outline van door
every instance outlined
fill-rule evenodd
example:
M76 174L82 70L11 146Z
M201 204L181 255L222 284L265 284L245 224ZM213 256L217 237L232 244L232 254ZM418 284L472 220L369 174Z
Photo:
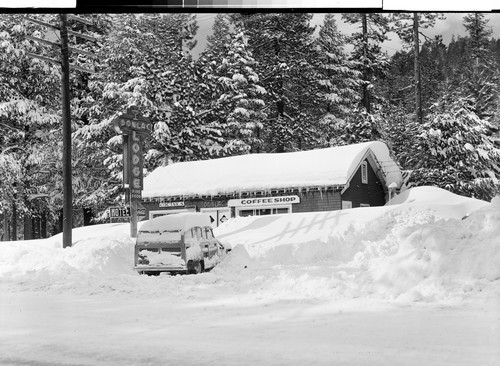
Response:
M207 226L206 227L200 228L202 232L202 239L200 245L204 253L205 261L205 268L210 268L214 266L218 263L217 256L217 247L213 235L211 227Z

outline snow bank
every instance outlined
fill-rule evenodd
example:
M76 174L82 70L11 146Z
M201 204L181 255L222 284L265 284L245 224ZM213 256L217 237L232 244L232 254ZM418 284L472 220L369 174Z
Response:
M394 199L391 206L353 209L342 211L240 218L230 221L216 229L216 235L222 242L230 243L233 247L242 246L253 260L283 268L277 282L266 284L271 288L279 287L292 293L310 293L313 287L315 296L347 296L351 297L372 296L384 298L417 301L430 301L465 296L468 292L481 291L486 286L499 287L500 268L497 264L500 259L500 197L490 203L459 196L440 189L429 187L419 187L411 190ZM292 272L284 268L303 268ZM306 291L307 283L312 286Z
M189 296L193 289L223 287L242 296L252 294L263 301L322 298L330 299L363 298L403 301L448 301L461 300L479 295L491 298L500 294L500 197L490 203L458 196L437 188L419 187L410 190L393 199L389 206L360 208L330 212L305 213L239 218L230 220L213 231L222 243L233 247L232 252L209 273L195 276L157 277L138 276L133 270L133 256L134 241L129 239L129 224L107 224L75 229L73 233L73 247L62 249L62 235L43 240L0 243L0 279L9 279L27 288L54 287L87 292L119 290L137 295L165 293Z
M72 276L79 274L92 274L98 276L113 276L117 274L132 273L134 246L134 242L129 236L129 224L103 224L74 229L72 235L73 243L72 247L62 249L62 234L46 239L26 241L6 242L0 243L0 277L36 277L40 278L44 276L48 278Z
M391 205L399 205L403 204L415 208L426 210L431 210L436 213L439 217L448 218L462 218L469 213L485 206L487 202L454 194L448 191L437 187L424 186L406 190L391 200Z

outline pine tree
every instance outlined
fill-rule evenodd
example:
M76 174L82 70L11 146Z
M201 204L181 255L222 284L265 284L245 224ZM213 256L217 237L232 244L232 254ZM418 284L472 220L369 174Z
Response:
M415 109L414 96L411 92L415 86L407 81L412 79L414 70L414 60L413 53L403 50L394 53L391 58L389 63L387 75L379 81L377 86L382 100L389 105L397 107L400 110L407 114L414 113ZM387 109L387 104L383 106Z
M112 18L114 26L102 40L102 47L99 55L102 62L96 74L90 77L88 99L85 107L82 111L88 121L82 124L75 134L76 139L80 141L79 151L83 152L80 162L81 166L91 166L93 173L92 183L97 187L81 204L94 204L102 210L110 203L121 200L122 173L123 169L121 143L121 137L117 136L111 125L112 120L131 105L139 107L142 114L149 117L155 125L153 133L145 142L146 168L155 168L167 157L187 147L179 147L179 140L189 137L189 133L183 133L182 129L188 129L187 123L192 123L192 111L196 104L191 98L187 103L183 100L196 92L191 90L193 85L194 71L191 58L186 52L194 46L193 38L196 27L193 14L143 14L139 15L115 14Z
M423 123L422 95L420 49L420 35L426 36L420 30L426 28L433 26L437 19L444 19L441 14L433 13L415 13L398 13L393 16L394 24L393 30L397 33L406 46L413 48L414 64L414 70L415 110L415 118L419 123Z
M265 143L264 150L270 152L283 152L288 150L305 149L315 145L316 137L313 124L317 118L314 114L318 107L320 101L316 97L317 81L317 74L314 64L317 53L315 48L313 35L314 29L310 26L311 14L303 13L268 13L264 14L243 14L234 16L241 19L244 25L245 33L249 38L249 47L257 63L255 70L263 87L267 92L264 98L267 109L267 117L262 130Z
M488 24L490 20L485 19L485 15L481 13L471 13L473 14L468 14L463 17L463 24L471 40L469 47L471 57L478 63L482 59L486 58L490 54L489 45L489 39L493 32Z
M426 122L420 126L420 132L414 147L413 164L415 168L412 178L417 185L435 185L458 194L489 200L499 192L500 167L498 163L500 156L500 149L494 146L492 138L488 135L489 123L479 118L473 111L468 108L466 100L458 99L451 105L442 105L438 103Z
M469 35L469 39L467 45L467 52L464 56L469 60L465 71L467 78L463 84L463 91L466 95L470 108L482 119L492 120L498 107L499 88L500 74L498 70L499 65L494 58L489 46L489 38L493 32L488 25L488 21L482 13L475 13L464 16L464 27Z
M214 17L214 22L212 28L212 34L208 35L206 42L207 42L206 49L216 52L220 52L224 50L227 46L231 39L232 32L231 31L231 22L230 15L223 13L219 13Z
M0 19L0 126L2 130L0 141L0 169L3 173L0 182L0 212L4 212L4 217L12 220L12 238L16 239L18 231L18 214L23 214L27 226L31 221L31 217L37 213L53 214L51 202L57 199L58 194L57 183L58 161L61 124L59 111L60 79L60 69L56 66L30 57L27 52L42 54L54 58L54 51L37 42L29 41L26 36L44 37L44 28L24 21L22 14L1 14ZM29 15L50 22L50 15ZM30 237L31 233L27 230L26 237Z
M446 47L442 42L442 36L437 36L432 40L428 40L423 43L420 54L422 86L422 95L427 96L422 99L422 109L425 116L430 110L430 109L443 94L445 89L446 75Z
M200 56L198 63L201 75L200 86L204 91L203 99L206 103L206 113L203 118L205 125L220 128L221 134L214 143L206 144L219 155L225 155L246 153L250 151L259 152L261 144L259 136L265 114L262 112L265 102L261 99L266 90L259 85L259 78L253 69L256 63L248 49L247 40L243 30L242 24L236 23L230 27L230 19L224 14L218 14L215 19L213 29L214 33L208 37L208 43L206 49Z
M342 16L343 20L354 25L358 25L361 29L351 35L350 40L354 47L350 59L358 61L358 70L362 72L362 102L366 112L371 114L372 106L372 98L378 99L374 93L374 83L376 79L385 76L389 62L389 58L386 52L382 51L381 44L388 39L387 33L390 31L389 22L389 18L383 14L373 13L344 13Z
M341 34L337 27L335 18L333 14L329 13L325 15L323 24L320 28L317 42L319 55L317 61L316 66L319 72L319 92L324 101L323 103L325 107L322 108L326 114L332 114L339 118L343 118L351 113L353 109L357 107L357 102L361 99L357 90L361 83L360 79L361 73L355 69L359 63L349 60L344 50L346 43L347 37Z

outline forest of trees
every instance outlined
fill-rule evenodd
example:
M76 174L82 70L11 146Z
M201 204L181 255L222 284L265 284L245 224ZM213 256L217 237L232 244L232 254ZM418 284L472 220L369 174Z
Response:
M73 185L74 207L98 215L123 199L121 138L113 130L111 122L116 115L134 105L155 124L153 133L145 142L145 169L149 172L159 166L173 162L215 158L240 154L297 151L375 140L385 141L404 172L407 186L434 185L462 195L488 200L499 193L500 149L498 130L500 114L500 40L494 37L486 14L472 13L463 15L464 37L454 36L448 45L438 36L429 39L425 32L446 15L429 13L366 13L326 14L318 30L311 26L312 13L222 13L215 16L213 31L199 57L193 58L191 51L196 43L197 23L195 14L182 13L148 14L80 14L93 24L71 23L75 30L94 37L96 41L78 41L78 47L97 55L95 59L85 55L72 56L72 63L96 70L92 75L76 70L71 73L71 105L73 140ZM60 67L30 57L29 52L58 58L58 50L31 40L25 36L48 37L43 27L27 22L24 14L0 14L0 213L2 238L30 237L57 233L62 207L62 144ZM389 32L397 33L404 47L390 56L381 47ZM29 14L33 18L57 24L56 14ZM356 30L351 34L341 34L338 22L350 23Z

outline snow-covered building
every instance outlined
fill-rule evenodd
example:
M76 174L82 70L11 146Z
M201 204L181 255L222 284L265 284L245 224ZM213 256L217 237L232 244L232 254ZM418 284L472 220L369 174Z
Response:
M186 211L206 212L211 214L214 227L232 217L242 216L337 210L356 207L385 205L389 197L389 186L399 189L403 181L400 169L390 155L387 147L384 143L376 141L344 146L277 154L251 154L207 160L176 163L158 168L144 178L143 205L147 211L147 219L161 215Z

